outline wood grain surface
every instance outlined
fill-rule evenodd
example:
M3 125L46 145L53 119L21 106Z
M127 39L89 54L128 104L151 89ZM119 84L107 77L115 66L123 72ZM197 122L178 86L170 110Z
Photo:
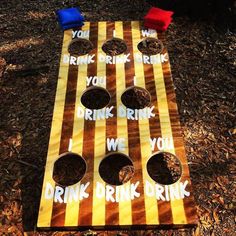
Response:
M168 56L165 37L163 33L158 33L154 30L149 31L143 28L141 23L137 21L127 22L115 21L117 22L86 22L81 31L82 37L91 41L94 48L87 56L93 56L94 63L71 64L63 59L65 54L70 60L72 56L68 52L68 46L72 38L72 30L65 31L64 35L59 73L50 138L40 204L37 227L44 229L112 229L173 227L185 227L197 225L197 219L188 166L185 152L169 61L160 61ZM159 186L148 174L146 165L151 156L160 151L166 151L177 156L182 166L182 174L180 180L171 185L174 188L187 183L185 190L191 194L182 198L165 200L158 198L156 194L150 195L146 187L146 182L153 186L153 192ZM135 171L131 180L120 186L112 186L104 182L99 173L99 164L107 154L114 152L107 147L107 138L116 139L122 138L124 142L124 148L121 152L129 156L133 163ZM113 116L107 119L90 120L76 116L80 108L85 113L86 109L81 103L80 99L85 90L93 85L85 79L94 76L105 78L105 82L98 85L109 92L111 99L107 107L113 106L112 112ZM60 155L69 151L76 153L82 156L86 162L87 167L85 175L80 182L68 187L64 187L56 184L52 177L54 163ZM135 120L118 116L118 109L122 106L121 95L126 89L134 85L144 88L150 93L153 117ZM127 47L127 51L117 57L124 57L128 54L129 62L123 63L110 64L100 60L100 56L105 59L106 55L102 50L102 44L113 36L125 40ZM138 43L147 36L157 38L163 42L164 48L161 54L156 55L159 63L149 64L137 59L143 56L137 47ZM126 189L131 189L137 184L136 191L140 196L120 201L109 201L106 194L98 196L97 183L105 191L111 187L117 194ZM150 139L159 138L173 140L173 146L159 151L157 145L151 150ZM75 196L75 189L81 189L87 184L86 192L88 196L81 199ZM56 192L59 188L63 192L59 197L65 201L59 202ZM89 35L83 36L83 32L89 31ZM74 196L70 202L70 194ZM166 190L168 186L162 186Z

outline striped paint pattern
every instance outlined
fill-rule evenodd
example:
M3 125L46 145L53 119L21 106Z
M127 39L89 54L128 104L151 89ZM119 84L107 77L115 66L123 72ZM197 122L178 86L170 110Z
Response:
M63 63L63 55L68 54L67 48L72 38L72 30L65 31L64 36L58 82L46 165L37 226L39 228L56 228L81 229L85 228L102 229L144 227L142 228L191 226L197 223L195 206L192 193L183 199L167 201L158 200L154 197L146 196L144 185L146 181L156 184L149 176L146 167L146 163L153 154L159 151L156 147L152 152L149 139L159 137L174 139L174 148L167 151L178 156L181 163L183 172L180 181L188 180L189 184L187 190L191 192L191 184L179 119L170 67L169 62L154 64L148 64L135 60L135 56L143 56L138 50L137 45L144 37L142 33L142 25L139 21L125 22L117 21L115 22L86 22L81 31L89 31L89 35L85 37L93 43L94 49L88 54L95 55L93 64L69 65L69 63ZM106 187L98 172L99 165L104 156L109 153L106 146L106 138L125 138L125 149L123 153L129 156L134 163L135 173L132 179L123 186L129 187L139 181L137 190L140 194L139 198L118 202L107 202L104 197L98 199L95 192L96 183L99 182ZM89 182L90 184L87 190L89 197L73 202L61 203L44 198L47 182L55 189L57 185L52 178L53 164L61 154L67 152L70 140L72 140L72 151L84 157L87 165L86 173L82 180L76 185L80 186ZM78 118L77 113L78 106L83 107L80 100L83 93L90 85L86 84L86 76L106 76L106 84L102 85L110 94L111 100L108 106L114 106L112 118L92 121ZM151 104L154 108L155 116L148 119L132 120L117 116L117 108L122 104L121 95L126 89L134 85L145 88L151 93ZM130 53L130 62L115 64L107 64L98 60L99 55L106 56L101 47L106 40L112 38L114 34L118 38L124 39L127 45L127 50L125 54ZM166 45L165 36L152 31L151 37L159 38ZM163 53L167 53L166 46Z

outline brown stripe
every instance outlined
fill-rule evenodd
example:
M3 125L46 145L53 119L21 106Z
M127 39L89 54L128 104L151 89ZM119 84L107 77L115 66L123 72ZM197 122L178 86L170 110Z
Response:
M93 183L94 161L94 148L95 126L95 121L84 120L84 124L83 145L83 149L82 154L87 164L87 170L85 175L80 184L85 184L89 182L90 183L86 191L89 195L89 197L84 199L80 201L78 225L83 226L88 226L92 224L92 213L93 191ZM95 62L88 65L87 74L88 77L97 75L97 53L96 48L97 50L98 32L98 23L90 23L90 31L89 40L93 43L94 49L88 54L91 55L95 54L94 60ZM79 78L82 79L87 79L85 78Z
M72 138L73 129L74 117L75 108L76 92L77 80L78 70L78 66L76 65L69 65L68 76L68 80L67 84L65 102L63 119L61 136L59 154L62 154L68 151L69 143L70 138ZM65 216L66 204L64 203L58 203L54 202L53 205L51 224L52 227L65 225L64 224L65 220ZM57 185L56 183L55 188ZM64 194L62 197L63 198Z
M133 76L134 78L134 60L133 51L131 27L131 22L124 22L123 25L124 41L126 42L127 48L126 54L130 53L129 59L130 57L130 62L125 63L126 82L126 86L127 88L134 85Z
M150 92L151 98L151 104L155 106L154 113L156 114L155 117L149 118L150 136L152 138L157 138L162 136L161 134L161 130L159 116L159 112L158 107L156 90L154 77L153 66L149 64L144 64L145 83L146 89ZM159 220L160 224L172 224L173 222L171 207L171 206L170 202L159 200L158 203L158 208ZM159 151L156 145L153 153Z
M182 182L188 179L189 183L189 184L186 190L192 192L192 190L190 186L190 179L189 172L187 164L186 156L185 152L183 139L181 127L179 120L179 116L177 108L176 97L174 90L171 72L170 69L169 63L162 63L162 66L165 84L168 104L169 109L171 126L176 154L181 160L182 163L184 163L183 170L183 176L181 180ZM192 196L192 194L188 197L183 199L185 212L188 224L196 224L197 220L196 215L196 211L193 194ZM163 34L159 34L159 37L166 46L166 40ZM167 52L166 48L164 52Z
M116 65L114 64L107 64L106 67L106 87L111 96L111 100L109 104L109 107L114 105L113 112L114 116L112 118L106 119L106 138L112 138L116 139L117 137L117 117L116 113L117 109L116 98ZM105 224L108 225L119 225L119 207L118 203L114 202L106 202L106 211ZM113 22L108 22L106 31L107 29L106 36L107 34L107 39L111 39L113 36L113 30L115 30L115 23ZM106 149L106 153L108 153L107 147ZM106 139L105 141L106 144Z
M129 142L128 140L129 151L129 155L133 162L135 170L135 173L130 182L134 184L139 181L140 182L138 187L136 191L140 193L140 197L132 200L132 223L133 225L144 224L146 223L145 213L144 192L144 187L142 173L141 157L140 138L138 121L134 120L128 120L128 136Z
M139 181L138 187L136 191L140 193L140 198L134 198L131 203L132 211L132 225L140 225L138 224L146 225L145 209L144 196L144 188L142 172L141 157L141 147L139 129L139 122L136 120L128 120L128 139L129 155L133 162L135 170L135 174L131 180L131 184L134 184ZM126 53L130 53L130 62L125 64L125 68L126 88L130 87L130 86L134 85L133 79L135 75L134 64L134 59L132 41L132 37L131 22L124 22L123 27L124 25L124 40L126 41L128 49Z

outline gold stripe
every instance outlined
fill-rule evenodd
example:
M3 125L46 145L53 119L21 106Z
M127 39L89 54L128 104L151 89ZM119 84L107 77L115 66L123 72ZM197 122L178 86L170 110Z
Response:
M78 107L84 108L80 100L81 97L83 92L86 88L87 64L83 64L79 66L78 75L78 79L76 93L75 113L74 118L73 132L72 141L72 152L82 155L83 138L84 120L83 118L77 118L77 115ZM77 226L78 224L79 209L80 201L76 202L74 201L70 203L68 202L66 206L65 219L65 226ZM84 31L86 31L90 29L90 23L86 21L82 29ZM80 185L80 183L78 183L70 187L74 187ZM87 39L90 37L86 37Z
M146 165L146 164L148 160L151 155L151 149L149 140L150 136L150 134L149 121L146 119L142 119L144 120L139 120L139 125L140 139L141 145L142 163L143 181L145 185L146 180L152 184L156 184L155 183L149 176L147 172ZM148 197L145 192L144 195L145 204L146 220L146 224L159 224L158 219L158 212L157 201L155 197ZM142 55L137 48L137 46L141 39L140 36L140 26L138 21L132 21L131 26L132 24L132 30L133 50L134 54ZM136 80L136 84L137 86L145 88L145 83L144 72L143 63L141 62L137 62L134 55L134 63Z
M38 219L37 226L40 227L50 227L51 218L53 203L53 199L45 199L46 183L50 183L54 189L55 183L52 178L52 173L53 165L54 161L58 158L59 154L59 150L61 133L63 118L65 99L66 90L67 84L69 63L65 64L62 61L64 53L68 55L67 49L72 36L72 30L68 30L64 32L64 36L62 50L58 82L56 95L54 108L52 126L50 136L49 146L48 150L46 166L44 180L41 199Z
M122 105L121 98L122 93L123 93L126 88L125 83L125 67L123 63L117 64L116 65L116 75L117 103L117 108ZM119 203L119 225L131 225L132 223L132 211L131 200L125 200L120 202ZM122 152L127 155L128 155L128 144L127 125L127 121L126 117L124 118L118 118L117 121L117 138L124 138L125 140L125 151ZM116 37L123 39L123 22L119 21L118 21L116 22L115 23L115 27ZM118 186L116 187L118 188L130 188L130 181L125 184L126 185Z
M105 129L106 131L106 121L101 119L102 120L96 120L95 131L95 137L94 170L94 178L93 189L94 189L93 193L92 224L94 226L98 226L105 225L105 196L101 198L97 198L96 193L96 183L98 182L103 185L104 189L105 188L105 184L104 182L101 178L98 171L100 162L104 158L106 150ZM98 56L101 54L105 55L101 48L103 44L106 39L106 22L99 22L98 25L98 52L97 50ZM96 59L98 60L97 65L97 76L100 77L105 77L106 75L106 64L103 62L99 62L99 57ZM107 86L103 85L99 85L104 88Z
M159 109L160 124L162 136L162 138L174 139L173 138L171 126L167 99L166 94L166 90L164 80L162 67L161 63L159 64L154 64L153 66L155 78L155 82L157 94L158 107ZM173 224L186 224L187 222L185 214L184 206L183 201L182 199L178 200L174 200L170 201L171 205L173 220ZM165 150L175 155L175 149L173 148L174 149Z

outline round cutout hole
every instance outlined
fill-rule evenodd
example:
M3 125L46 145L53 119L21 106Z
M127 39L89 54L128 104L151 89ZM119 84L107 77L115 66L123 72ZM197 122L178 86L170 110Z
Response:
M58 160L55 161L53 169L53 178L56 183L62 186L67 186L75 184L81 180L85 174L86 170L86 163L84 159L79 155L71 152L69 152L60 156Z
M129 88L122 94L121 99L122 103L128 108L135 109L142 109L149 105L151 101L151 97L149 92L145 89L140 87L135 86Z
M158 54L162 52L164 48L162 41L158 39L149 37L142 40L137 46L139 51L144 54L150 56L150 55L154 55Z
M147 164L147 170L150 177L155 181L160 184L167 185L172 184L176 182L180 179L182 173L182 169L181 164L178 158L174 155L170 153L166 152L159 152L151 157L148 161Z
M110 95L107 90L101 87L93 86L89 88L83 93L83 94L81 98L81 102L86 108L91 109L101 109L108 105L110 101Z
M129 157L124 154L120 153L111 153L106 156L101 162L99 166L99 172L101 177L107 184L114 185L121 185L127 182L133 177L134 173L134 167L132 162Z
M73 39L70 43L68 47L68 51L71 55L80 56L88 54L93 48L93 46L92 42L86 39L80 38L75 38L77 39Z
M102 49L107 55L114 56L119 55L123 53L127 50L127 46L124 40L123 40L119 38L113 38L108 40L103 44Z

